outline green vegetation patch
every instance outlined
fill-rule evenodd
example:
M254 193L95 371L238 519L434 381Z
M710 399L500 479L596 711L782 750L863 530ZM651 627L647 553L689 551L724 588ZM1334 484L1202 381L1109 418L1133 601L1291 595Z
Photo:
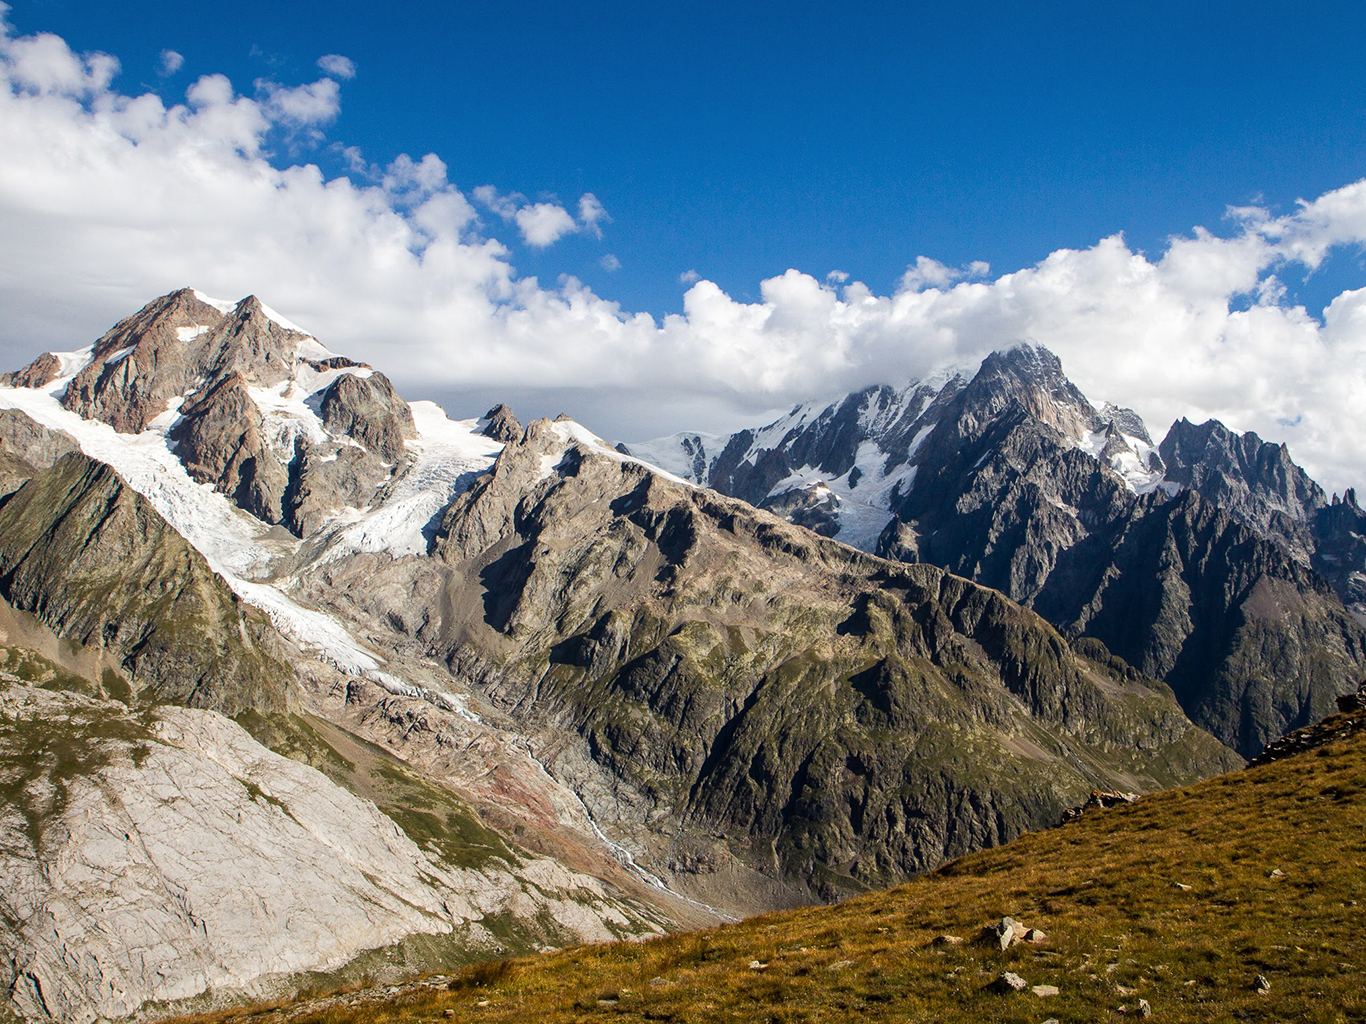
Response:
M67 805L71 785L76 778L91 776L126 750L137 764L145 754L147 743L154 742L150 727L150 711L138 716L103 705L72 704L59 718L50 708L20 708L17 714L0 713L0 802L19 811L25 821L25 831L34 850L41 852L41 839L47 824L60 815Z
M264 715L250 710L235 719L264 745L278 753L314 767L338 785L372 802L416 843L453 867L479 869L496 859L513 866L519 862L515 854L496 832L486 827L475 810L453 792L425 778L381 748L310 717L291 714Z

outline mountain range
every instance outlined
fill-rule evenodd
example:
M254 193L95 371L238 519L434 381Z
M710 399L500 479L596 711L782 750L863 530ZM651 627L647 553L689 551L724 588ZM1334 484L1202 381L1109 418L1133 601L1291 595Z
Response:
M1025 345L989 356L972 376L957 372L902 388L872 387L824 407L804 405L766 427L721 437L683 434L627 447L661 466L864 549L899 560L930 562L998 590L1036 611L1070 637L1091 636L1140 671L1169 683L1192 719L1248 758L1277 736L1329 713L1332 693L1320 683L1361 673L1366 551L1362 546L1363 515L1352 491L1330 501L1282 447L1234 433L1218 422L1176 422L1158 446L1132 410L1092 403L1065 377L1059 360L1045 349Z
M1366 550L1354 494L1329 500L1281 448L1213 424L1177 423L1158 446L1132 411L1088 402L1047 350L1025 345L923 383L872 388L724 438L695 434L614 446L568 418L521 425L505 406L459 422L428 402L406 403L380 371L337 354L253 297L229 304L186 288L155 300L81 351L46 354L0 381L0 700L0 782L5 788L0 978L21 1017L81 1021L126 1016L153 1002L182 1004L285 993L317 973L384 977L570 942L651 934L886 887L961 855L1052 824L1096 789L1142 792L1183 784L1237 766L1289 730L1321 718L1366 675Z

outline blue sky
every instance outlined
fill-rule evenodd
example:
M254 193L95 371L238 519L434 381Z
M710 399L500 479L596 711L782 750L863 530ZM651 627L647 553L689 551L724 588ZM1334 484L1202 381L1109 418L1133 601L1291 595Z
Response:
M603 295L657 314L681 309L680 273L693 269L739 298L756 298L759 281L791 266L819 276L838 268L886 292L919 253L955 266L982 259L1002 273L1122 230L1133 248L1150 251L1197 224L1218 228L1228 205L1261 201L1281 209L1361 177L1366 166L1366 4L1309 4L1289 15L1283 4L889 4L425 3L102 3L41 1L15 4L11 19L18 32L53 30L78 50L105 50L120 58L123 90L154 89L173 102L199 73L224 72L244 91L255 78L312 81L321 53L345 54L358 68L328 136L382 164L401 153L437 153L462 189L492 182L532 197L595 194L614 218L604 237L516 255L518 269L543 276L575 272ZM304 146L283 152L344 174L337 155ZM160 53L169 48L185 56L178 75L159 76ZM622 262L613 274L597 265L609 250Z
M152 296L186 283L233 298L253 291L338 349L372 360L415 397L438 397L462 415L503 397L533 415L567 408L604 435L632 438L686 427L728 429L799 401L882 380L898 380L1023 339L1048 343L1091 396L1135 406L1159 436L1175 415L1212 416L1283 441L1331 485L1359 482L1355 439L1366 426L1366 321L1354 290L1366 285L1366 60L1366 6L1237 4L738 5L606 4L97 3L17 0L5 16L0 126L9 165L0 193L0 295L10 313L0 332L7 365L30 359L32 345L76 347Z

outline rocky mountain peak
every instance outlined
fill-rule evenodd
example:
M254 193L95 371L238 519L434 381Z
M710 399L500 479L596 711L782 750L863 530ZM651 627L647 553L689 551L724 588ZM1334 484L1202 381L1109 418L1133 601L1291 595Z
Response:
M234 304L210 298L193 289L183 288L156 299L112 328L85 353L41 359L6 382L15 387L47 387L64 371L73 375L60 399L67 409L133 435L151 429L165 431L176 444L176 453L195 481L212 484L240 507L268 523L283 525L301 535L344 506L364 507L379 488L407 466L406 443L417 435L411 410L386 377L362 363L329 352L313 338L250 294Z
M1184 418L1174 423L1159 447L1169 481L1197 492L1258 533L1276 539L1301 562L1310 562L1315 546L1313 522L1329 502L1325 492L1292 459L1285 445L1266 442L1253 432L1239 434L1213 418L1198 426Z
M1264 442L1254 431L1239 435L1213 418L1198 426L1183 418L1173 425L1160 447L1171 480L1200 491L1213 500L1236 505L1255 499L1273 511L1301 520L1328 503L1325 492L1292 460L1286 445Z
M1010 402L1018 402L1032 415L1068 438L1078 439L1102 426L1097 412L1086 397L1067 377L1057 356L1042 346L1026 343L1004 351L994 352L987 357L965 391L963 415L973 427L1001 412Z
M211 333L204 357L204 370L211 379L217 379L229 373L238 372L254 383L269 387L289 380L292 376L300 343L308 335L283 325L268 315L256 296L248 296L237 304L221 328Z
M509 442L520 438L524 429L510 407L501 402L490 409L483 418L480 431L486 436L498 441Z

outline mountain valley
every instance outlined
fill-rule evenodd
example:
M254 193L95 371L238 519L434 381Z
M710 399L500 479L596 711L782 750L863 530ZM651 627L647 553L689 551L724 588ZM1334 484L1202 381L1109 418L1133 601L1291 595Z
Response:
M431 402L406 402L380 371L336 354L253 297L229 304L186 288L157 299L80 352L46 354L0 381L0 764L7 793L0 970L11 1012L27 1019L89 1021L287 994L320 979L391 979L579 942L645 937L868 893L1053 825L1096 790L1149 794L1231 771L1291 730L1322 719L1366 677L1362 516L1352 493L1330 499L1277 447L1221 427L1178 422L1158 446L1132 411L1089 403L1047 350L1025 345L929 382L871 389L754 431L613 445L567 417L522 425L506 406L456 422Z

